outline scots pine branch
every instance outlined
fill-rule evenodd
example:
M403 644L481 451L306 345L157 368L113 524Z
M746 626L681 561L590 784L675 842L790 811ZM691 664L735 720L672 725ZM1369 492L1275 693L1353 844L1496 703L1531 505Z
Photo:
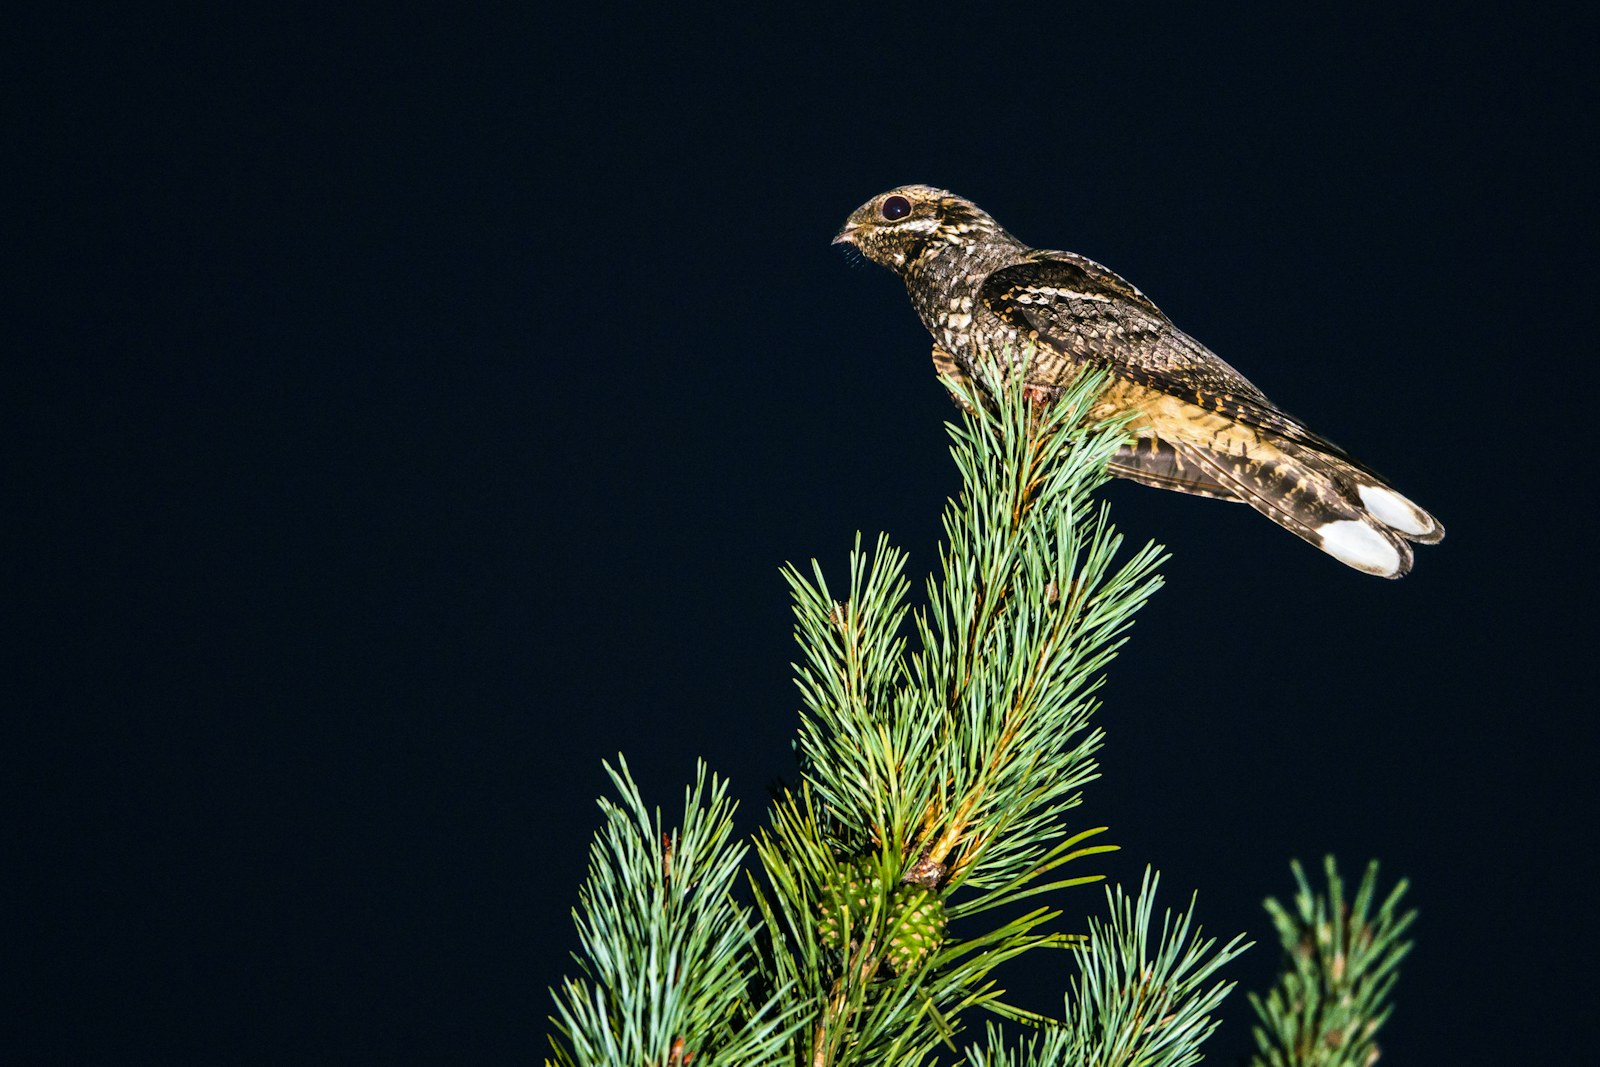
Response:
M733 805L724 780L709 776L703 762L686 796L682 819L675 829L647 810L623 760L607 769L622 802L600 801L605 821L592 847L590 869L575 914L583 952L574 956L583 977L567 979L557 993L553 1063L565 1067L624 1065L667 1067L777 1063L790 1031L799 1025L797 1008L773 997L758 1005L751 1000L753 926L730 894L747 849L731 839Z
M831 588L815 562L809 575L788 568L802 658L794 667L804 706L798 746L804 778L800 790L784 799L757 847L769 880L758 904L774 935L769 978L814 991L811 1037L794 1048L796 1063L917 1064L954 1038L963 1011L978 1005L1010 1018L1027 1015L1003 1003L990 973L1004 961L1039 947L1065 947L1073 939L1047 928L1060 912L1044 905L965 940L951 936L946 923L1098 878L1052 876L1062 865L1112 848L1090 840L1104 828L1072 828L1064 818L1097 772L1093 757L1102 735L1088 726L1103 669L1119 648L1134 613L1158 586L1159 549L1151 545L1118 562L1121 541L1091 493L1106 479L1105 464L1125 440L1122 428L1087 418L1105 378L1086 372L1047 405L1005 385L991 367L951 438L963 489L944 512L946 542L923 609L910 610L904 555L880 538L869 555L857 540L844 586Z
M1285 966L1276 985L1264 998L1251 993L1250 1001L1261 1024L1253 1029L1259 1052L1252 1060L1253 1067L1368 1067L1380 1057L1375 1035L1393 1010L1389 998L1398 976L1398 966L1414 944L1403 936L1417 917L1415 910L1399 911L1408 883L1403 879L1377 904L1377 861L1370 862L1353 900L1348 901L1333 856L1324 858L1327 893L1314 892L1299 862L1291 864L1298 888L1292 912L1273 898L1265 901L1285 951Z
M1004 389L995 376L985 384L998 400L987 405L973 398L970 415L951 431L964 488L946 510L941 572L929 580L927 608L911 614L906 603L905 556L880 539L869 558L858 543L850 558L848 586L835 592L814 563L811 577L788 568L803 658L795 669L805 708L798 747L807 781L850 847L893 847L906 859L940 866L942 886L998 887L1037 870L1068 831L1060 818L1097 774L1093 756L1102 736L1088 726L1103 668L1113 658L1138 607L1161 584L1154 571L1162 550L1150 545L1115 566L1121 540L1091 493L1106 479L1105 464L1125 440L1119 426L1086 423L1086 413L1105 381L1085 373L1049 406L1038 406L1020 389ZM919 648L907 656L903 624L909 615Z
M1214 977L1224 966L1250 946L1237 937L1219 948L1214 939L1203 939L1189 912L1175 916L1165 911L1158 931L1152 923L1158 877L1147 870L1137 898L1130 899L1120 886L1107 890L1108 920L1090 920L1088 938L1075 953L1080 969L1066 996L1064 1018L1010 1051L998 1031L990 1027L986 1047L969 1051L970 1067L1039 1067L1062 1064L1091 1064L1097 1067L1187 1067L1201 1060L1200 1047L1219 1022L1212 1016L1234 984Z
M993 365L966 382L947 381L967 412L950 433L963 488L944 510L945 541L921 607L911 605L906 555L881 537L867 550L858 536L843 582L830 585L819 566L785 569L796 616L800 781L777 798L753 845L758 868L746 872L754 909L742 908L732 893L748 849L733 840L726 785L700 769L676 831L646 809L623 764L610 772L622 802L608 802L577 912L580 973L557 992L553 1064L641 1067L784 1064L793 1067L918 1067L964 1053L972 1067L1082 1063L1110 1067L1183 1067L1195 1063L1229 985L1215 975L1246 946L1203 939L1187 913L1153 922L1156 879L1148 873L1137 897L1109 890L1110 916L1077 935L1056 930L1061 891L1102 877L1077 873L1082 861L1116 847L1099 842L1105 828L1071 821L1085 785L1097 777L1096 694L1137 610L1159 585L1157 545L1126 553L1103 504L1093 499L1126 428L1090 418L1105 376L1086 371L1047 402L1005 383ZM1257 1005L1261 1067L1343 1067L1370 1062L1411 917L1394 913L1403 883L1372 916L1374 868L1348 909L1330 860L1330 898L1312 895L1299 868L1297 914L1268 902L1292 962L1278 987ZM1079 967L1058 1020L1007 1004L994 970L1014 957L1043 948L1073 949ZM992 1027L986 1046L960 1050L960 1034L976 1008L1039 1031L1012 1051Z

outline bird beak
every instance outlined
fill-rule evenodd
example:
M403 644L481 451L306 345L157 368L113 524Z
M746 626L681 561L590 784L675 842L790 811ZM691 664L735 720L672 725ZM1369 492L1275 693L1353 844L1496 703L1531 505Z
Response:
M855 234L859 227L856 223L847 223L833 239L831 245L838 245L842 244L851 245L855 245Z

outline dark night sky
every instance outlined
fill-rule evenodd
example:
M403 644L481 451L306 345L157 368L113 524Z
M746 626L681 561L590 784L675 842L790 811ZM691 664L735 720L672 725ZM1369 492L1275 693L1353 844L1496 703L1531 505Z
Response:
M1025 241L1084 252L1119 271L1279 402L1389 475L1450 528L1398 584L1347 571L1246 510L1120 484L1106 489L1125 534L1170 545L1167 585L1143 614L1106 690L1104 773L1080 812L1125 847L1102 868L1125 880L1156 864L1175 904L1196 888L1208 931L1271 937L1258 901L1288 889L1287 859L1336 852L1353 872L1371 855L1412 878L1422 916L1385 1045L1394 1064L1553 1062L1591 1011L1594 721L1586 668L1593 559L1579 469L1592 384L1593 206L1579 143L1595 111L1577 25L1444 18L1325 21L1218 14L1112 21L1052 5L940 19L926 6L834 17L672 14L319 16L98 14L22 28L3 72L9 177L19 183L5 210L8 519L5 773L9 980L0 1049L9 1063L526 1062L543 1053L549 987L564 973L603 759L625 751L650 799L676 807L697 755L730 777L752 827L771 783L793 772L790 616L778 565L817 556L836 574L855 531L888 531L926 569L954 479L924 335L898 281L827 246L847 212L887 186L922 180L970 195ZM1230 1063L1248 1047L1248 1005L1236 994L1209 1062ZM1038 1008L1058 1006L1055 956L1009 983ZM1235 972L1260 988L1276 960L1263 944ZM1064 905L1098 909L1097 888Z

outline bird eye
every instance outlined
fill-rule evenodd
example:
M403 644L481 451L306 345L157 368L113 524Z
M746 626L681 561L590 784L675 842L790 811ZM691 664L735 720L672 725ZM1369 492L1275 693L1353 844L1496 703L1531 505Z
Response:
M880 208L881 214L886 220L893 221L906 217L911 212L911 203L903 196L895 195L885 199Z

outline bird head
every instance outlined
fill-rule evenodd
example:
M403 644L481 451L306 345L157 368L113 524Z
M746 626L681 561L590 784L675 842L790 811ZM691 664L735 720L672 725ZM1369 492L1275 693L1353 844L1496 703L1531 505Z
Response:
M871 260L902 274L929 249L946 246L971 247L981 238L1002 232L992 218L971 202L948 191L923 185L904 185L874 197L853 212L831 243L851 245Z

